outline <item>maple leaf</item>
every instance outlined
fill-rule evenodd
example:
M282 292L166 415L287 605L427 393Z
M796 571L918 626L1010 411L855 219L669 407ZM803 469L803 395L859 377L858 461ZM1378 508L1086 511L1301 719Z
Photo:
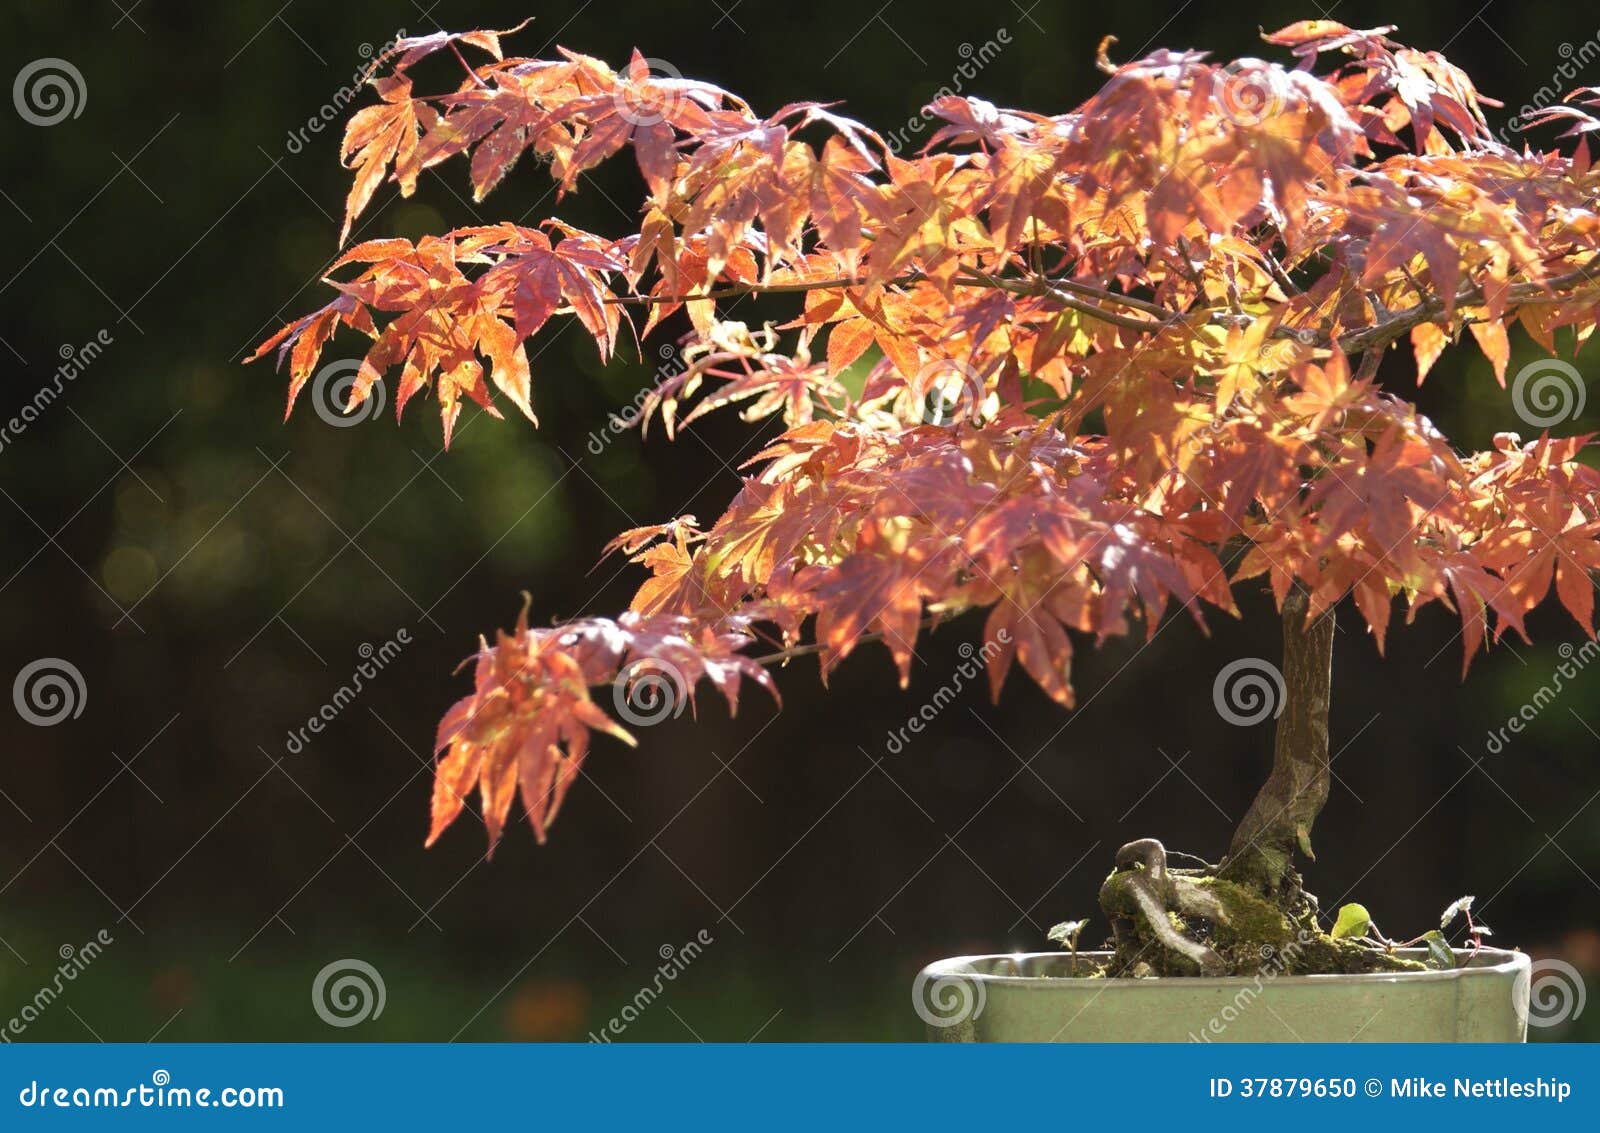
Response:
M819 608L816 632L818 640L825 646L824 673L836 667L854 648L864 631L877 631L888 646L899 670L902 688L910 683L910 667L922 611L922 592L917 583L921 570L914 558L907 558L903 548L897 553L872 526L864 529L857 549L815 583L815 600Z
M1525 493L1514 501L1515 521L1486 535L1479 553L1480 561L1505 576L1508 603L1517 615L1514 624L1520 629L1522 616L1544 600L1553 582L1561 602L1589 638L1593 638L1594 585L1589 573L1600 569L1600 521L1580 508L1553 482L1541 490Z
M391 164L400 166L402 191L408 195L415 190L416 172L407 168L414 154L421 131L432 128L438 114L428 105L412 99L410 79L403 76L373 80L372 84L383 100L383 105L362 109L350 120L341 149L341 160L356 172L347 199L339 243L344 244L355 220L368 204Z
M396 412L427 387L438 397L447 445L466 399L496 416L501 397L534 417L527 342L570 316L605 360L672 325L676 364L642 395L643 423L659 416L669 437L719 407L783 427L746 463L727 507L707 528L688 517L626 531L611 546L646 573L627 614L500 634L477 653L473 689L441 722L430 842L475 799L494 844L517 796L542 840L600 733L632 742L595 690L626 698L665 672L686 698L708 680L734 709L745 680L774 688L754 650L782 643L768 661L817 652L825 677L867 640L880 639L905 684L923 627L980 610L992 696L1015 670L1070 709L1074 650L1185 613L1238 615L1232 589L1257 579L1313 618L1349 598L1383 649L1395 598L1450 609L1460 621L1464 667L1552 595L1591 636L1600 552L1600 472L1589 464L1590 436L1495 437L1491 450L1465 454L1378 380L1386 349L1406 339L1421 383L1463 338L1475 343L1504 385L1516 326L1553 355L1560 330L1581 345L1600 327L1600 178L1588 151L1600 95L1585 87L1530 120L1566 126L1571 152L1501 144L1470 78L1441 55L1323 18L1264 35L1294 63L1159 49L1117 65L1099 52L1106 83L1080 105L1046 114L943 93L925 111L938 126L914 155L821 102L798 101L764 117L720 86L663 72L636 51L621 69L564 48L552 60L507 57L497 31L408 37L374 65L374 104L353 115L340 154L352 174L341 244L387 177L409 196L423 171L459 157L480 200L531 152L562 194L627 149L643 183L638 217L613 238L559 222L481 224L419 239L358 242L327 273L333 299L282 328L252 354L287 364L290 408L341 327L366 339L351 406L397 366ZM468 72L453 91L416 94L408 68L449 49Z
M741 679L750 679L778 697L768 672L752 659L736 651L751 643L747 618L725 618L712 625L681 617L626 614L616 620L592 619L541 630L528 628L526 604L511 633L499 632L495 646L483 643L476 657L473 692L456 703L440 722L435 748L437 762L429 845L459 816L474 788L478 789L491 855L518 793L537 839L543 842L588 754L592 732L601 732L634 746L635 738L592 700L590 686L613 683L619 706L625 709L629 678L666 679L666 686L655 686L670 710L692 695L699 680L709 679L736 713Z

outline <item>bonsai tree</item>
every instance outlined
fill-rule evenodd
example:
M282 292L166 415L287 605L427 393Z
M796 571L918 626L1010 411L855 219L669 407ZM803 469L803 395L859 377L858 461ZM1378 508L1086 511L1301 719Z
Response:
M1269 588L1281 617L1283 702L1271 772L1217 865L1171 870L1158 840L1124 846L1100 897L1116 935L1112 972L1220 972L1256 966L1260 944L1314 932L1295 969L1350 970L1402 964L1353 910L1325 935L1298 873L1329 791L1329 701L1335 606L1351 598L1381 652L1397 598L1410 619L1434 602L1459 617L1464 667L1554 591L1586 636L1594 637L1591 571L1600 565L1600 475L1580 459L1589 438L1498 434L1487 451L1464 453L1376 374L1391 348L1409 344L1418 384L1466 330L1504 386L1514 324L1553 356L1533 385L1513 390L1525 419L1559 393L1558 333L1580 344L1600 323L1600 179L1587 149L1600 89L1535 115L1577 137L1570 154L1513 147L1492 133L1471 80L1439 55L1402 47L1387 34L1318 19L1266 35L1294 65L1163 50L1120 64L1099 47L1104 86L1075 111L1046 115L945 95L924 111L937 128L914 157L820 102L765 111L635 56L620 70L565 49L552 61L505 57L499 31L405 39L368 77L380 101L350 120L341 156L353 173L341 243L386 180L411 195L423 170L461 156L480 200L529 153L566 195L599 163L630 151L646 190L636 231L601 236L550 218L355 243L330 268L332 300L260 346L288 361L290 408L341 326L371 339L350 394L353 409L393 372L398 412L431 386L448 444L466 399L498 418L497 400L534 419L534 384L524 344L554 320L576 320L605 361L650 335L676 336L684 364L646 392L641 417L671 435L712 411L736 407L746 422L783 419L724 513L707 527L686 515L622 533L610 544L648 572L627 613L539 627L523 614L475 655L474 687L439 724L430 845L476 795L493 851L518 792L537 839L544 839L598 732L632 745L622 717L710 683L734 711L746 682L778 695L768 667L814 652L824 678L861 643L881 641L906 685L920 634L955 618L981 635L994 695L1015 667L1069 711L1075 646L1157 629L1163 616L1237 616L1236 587ZM419 94L410 71L441 51L464 71L455 90Z

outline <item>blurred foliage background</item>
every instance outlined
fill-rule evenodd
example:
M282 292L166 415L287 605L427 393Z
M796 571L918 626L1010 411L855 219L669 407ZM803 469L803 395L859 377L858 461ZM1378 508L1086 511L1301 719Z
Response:
M1315 4L845 2L519 3L514 0L193 5L154 0L7 4L0 77L48 55L70 60L86 80L81 114L45 128L2 108L0 420L35 398L64 353L104 332L111 344L39 419L0 448L0 678L49 656L77 665L88 690L82 714L47 729L0 711L0 1021L31 1001L63 955L104 931L114 940L26 1033L28 1039L570 1039L598 1030L654 978L661 956L704 932L713 940L622 1037L689 1040L918 1038L907 989L918 967L941 954L1042 948L1049 923L1088 914L1115 846L1143 834L1215 858L1266 770L1271 727L1232 728L1212 708L1212 677L1233 658L1277 655L1276 626L1260 593L1245 595L1246 618L1203 635L1183 618L1153 640L1079 653L1080 710L1066 716L1018 679L995 707L974 685L907 745L888 741L957 668L976 625L952 623L929 641L909 692L878 650L859 650L823 694L812 662L782 674L783 714L753 695L736 721L715 708L652 728L638 752L602 740L548 847L515 825L491 863L469 819L424 852L432 728L467 680L449 674L482 632L511 623L525 587L537 620L622 609L640 576L595 558L615 530L688 512L711 519L735 492L735 468L765 434L720 417L675 444L631 433L588 444L650 379L654 348L603 370L581 336L551 331L534 343L535 403L543 428L467 415L447 456L431 408L334 429L305 407L282 425L283 379L240 359L274 328L321 302L317 277L333 253L347 179L336 162L339 127L293 139L395 34L535 22L510 45L520 55L568 47L620 63L632 46L771 109L795 98L843 99L846 112L886 131L900 127L1002 28L1009 43L965 90L1005 105L1060 112L1094 91L1094 45L1114 33L1120 59L1159 45L1265 55L1255 33L1319 13ZM1532 620L1539 645L1498 648L1461 684L1454 620L1430 610L1380 658L1354 618L1337 643L1334 725L1338 777L1309 880L1326 904L1360 898L1390 934L1418 933L1465 890L1507 944L1600 971L1600 672L1586 672L1500 751L1487 740L1548 679L1578 631L1555 612ZM1444 51L1514 110L1542 87L1600 83L1594 15L1568 4L1345 3L1331 13L1356 27L1395 22L1407 43ZM382 189L360 235L417 235L476 220L563 218L596 231L624 232L642 190L624 162L557 205L542 171L528 163L478 207L456 162L430 172L411 201ZM1385 372L1465 448L1522 425L1475 350L1450 353L1421 392L1402 353ZM344 1031L318 1020L309 987L325 964L353 956L382 973L384 1014ZM375 648L404 630L411 640L322 734L292 739ZM1539 1038L1594 1037L1596 1012ZM339 340L325 358L359 357L356 339ZM1600 396L1578 425L1600 425ZM1522 339L1512 369L1538 354Z

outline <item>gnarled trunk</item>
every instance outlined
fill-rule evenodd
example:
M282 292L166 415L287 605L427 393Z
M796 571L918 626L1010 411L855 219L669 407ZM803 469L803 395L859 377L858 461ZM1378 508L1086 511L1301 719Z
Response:
M1274 972L1321 973L1419 970L1422 965L1356 940L1333 938L1318 929L1316 900L1302 889L1295 854L1312 858L1311 829L1330 793L1329 720L1332 647L1335 626L1331 610L1308 622L1309 594L1297 585L1284 601L1282 670L1285 698L1278 718L1272 771L1235 832L1227 857L1216 867L1169 869L1165 848L1152 838L1124 845L1100 893L1100 904L1112 925L1116 950L1106 974L1118 976L1258 973L1269 963Z
M1312 860L1311 829L1329 794L1329 717L1334 616L1331 609L1308 623L1309 594L1298 583L1284 600L1282 673L1286 696L1278 719L1271 773L1235 832L1221 875L1255 890L1287 908L1300 902L1300 879L1293 862L1296 851Z

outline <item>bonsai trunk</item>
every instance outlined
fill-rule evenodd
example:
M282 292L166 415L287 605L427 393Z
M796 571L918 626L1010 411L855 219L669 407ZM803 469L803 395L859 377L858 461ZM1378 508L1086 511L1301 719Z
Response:
M1311 829L1329 795L1329 717L1332 649L1335 627L1332 609L1308 623L1309 595L1298 583L1284 601L1282 671L1286 698L1277 722L1273 762L1270 774L1235 832L1220 875L1252 889L1286 910L1300 906L1303 894L1293 858L1297 851L1312 860Z
M1152 838L1128 843L1118 852L1114 871L1101 886L1100 903L1114 930L1114 953L1105 965L1108 976L1259 974L1269 962L1277 972L1324 973L1422 970L1420 963L1353 939L1336 939L1318 929L1316 898L1302 890L1295 854L1312 858L1311 829L1328 796L1330 784L1328 723L1334 619L1331 610L1308 622L1309 594L1297 585L1284 601L1282 673L1285 697L1278 719L1272 770L1235 833L1227 855L1218 867L1171 869L1164 846Z

